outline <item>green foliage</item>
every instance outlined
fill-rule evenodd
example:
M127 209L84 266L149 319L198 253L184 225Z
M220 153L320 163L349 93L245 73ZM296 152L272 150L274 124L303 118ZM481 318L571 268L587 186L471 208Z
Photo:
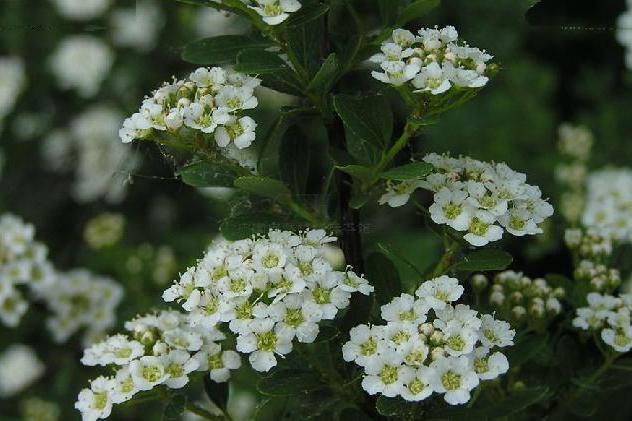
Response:
M239 54L248 50L258 50L270 47L273 45L270 41L259 38L255 38L239 35L224 35L216 37L207 38L189 43L184 48L182 52L182 59L190 63L202 65L212 65L231 64L236 62Z
M459 271L468 271L472 272L477 271L498 271L506 269L511 264L513 260L512 256L508 253L499 249L482 249L484 250L474 251L465 255L456 263L451 268L452 270Z
M199 161L183 166L177 171L176 175L180 176L181 180L186 184L195 187L203 187L218 186L229 187L233 186L234 180L234 175L228 170L219 165L205 161Z

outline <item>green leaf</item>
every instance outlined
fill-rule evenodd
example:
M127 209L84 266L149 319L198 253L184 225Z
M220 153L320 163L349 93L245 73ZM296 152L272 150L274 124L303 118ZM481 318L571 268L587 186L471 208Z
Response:
M423 162L415 162L394 168L393 168L381 174L382 179L397 181L403 181L426 176L432 172L433 168L431 164Z
M262 81L262 86L269 88L276 91L290 95L299 96L303 96L303 87L301 82L297 78L294 72L288 68L282 68L277 71L278 72L261 74L259 77Z
M316 14L307 19L302 19L300 16L296 19L301 19L302 23L294 25L287 26L287 53L296 70L305 77L305 85L318 70L321 58L319 53L323 51L323 47L325 40L324 21L323 14ZM309 6L301 9L304 13L308 13Z
M264 400L259 403L255 409L255 412L253 416L253 421L268 421L276 419L282 419L286 412L288 403L288 398L284 397L279 398L272 398Z
M550 394L549 388L546 386L535 386L537 387L528 388L521 391L512 393L510 396L502 400L497 404L485 409L484 411L490 418L494 419L520 413L530 406L531 406L547 398Z
M203 161L199 161L183 166L177 171L176 175L180 176L182 181L186 184L196 187L209 187L214 186L229 187L233 187L234 179L232 172L221 166L216 164Z
M320 3L308 5L303 7L296 12L291 14L289 18L285 21L285 25L289 28L291 28L299 26L304 25L314 20L319 18L328 12L330 6Z
M298 126L294 125L288 129L282 139L279 151L280 158L278 163L282 180L289 186L294 194L297 195L304 193L307 184L312 156L312 151L309 144L309 138Z
M354 97L347 95L341 94L335 96L333 102L335 110L342 120L345 126L359 138L381 149L383 149L390 141L393 129L393 117L391 109L387 99L383 96Z
M252 235L266 233L271 229L290 230L295 230L301 225L294 221L280 218L280 216L268 213L259 212L257 213L238 215L224 219L220 225L220 231L225 238L229 240L234 241L251 237Z
M224 35L215 37L198 40L186 45L182 53L182 59L190 63L202 65L231 64L236 62L238 54L243 51L249 49L263 49L274 45L268 40L251 38L241 35Z
M327 93L335 82L337 74L340 69L340 64L335 53L332 53L327 57L314 77L307 87L308 92Z
M422 416L424 411L420 407L419 403L408 402L400 398L388 398L384 396L379 396L376 402L376 408L379 414L388 417L397 417L401 419L415 419Z
M331 325L321 325L319 328L319 333L317 337L313 343L327 342L332 340L339 336L339 331L335 326Z
M295 369L282 369L274 371L270 376L261 379L257 386L257 390L261 393L268 396L288 396L304 394L325 388L327 386L321 382L319 377L314 371L310 371Z
M275 73L287 68L285 63L277 54L263 50L246 49L238 54L235 70L239 72L254 74L262 74Z
M393 26L397 19L398 11L398 4L394 5L392 0L378 0L378 5L380 13L381 20L384 26Z
M182 414L184 413L187 401L187 396L178 394L173 396L165 408L163 415L163 421L178 421L182 419Z
M360 179L358 180L365 181L370 180L373 176L373 169L365 166L359 165L348 165L344 166L339 166L335 168L350 175L355 178Z
M413 0L412 3L405 7L401 13L398 20L398 25L402 26L406 24L411 21L418 19L422 17L440 5L440 0Z
M218 383L212 381L208 375L204 375L204 389L209 399L220 408L223 410L226 410L229 396L229 389L228 382Z
M257 176L244 176L237 178L234 182L234 186L249 193L279 201L285 201L289 199L291 193L287 186L284 185L281 181L267 177Z
M512 367L524 364L535 358L538 354L546 350L548 343L548 335L531 333L532 334L524 334L517 337L515 341L515 345L512 347L507 349L506 354L510 364Z
M401 284L397 269L391 260L381 253L373 253L368 257L366 267L366 274L367 278L375 288L375 296L378 306L380 306L389 302L401 293Z
M513 259L509 253L499 249L484 249L469 253L462 258L462 260L453 265L450 269L460 271L487 271L504 270L512 263Z

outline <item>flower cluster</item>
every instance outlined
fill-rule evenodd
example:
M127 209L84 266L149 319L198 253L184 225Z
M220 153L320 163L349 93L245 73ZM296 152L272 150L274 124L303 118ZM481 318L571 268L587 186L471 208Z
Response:
M19 94L24 87L26 80L24 64L20 58L8 56L0 57L0 129L3 118L7 116L12 110Z
M56 130L45 138L42 150L43 158L47 167L55 171L74 171L73 197L80 203L90 202L103 198L109 203L118 203L125 198L127 186L127 178L140 164L139 155L117 141L117 133L123 117L117 110L109 106L94 106L87 109L72 120L68 130Z
M424 188L434 192L434 202L429 209L432 220L438 224L445 224L458 231L465 232L464 239L474 246L482 246L501 239L504 231L516 236L531 235L541 233L540 223L553 214L553 207L542 198L540 188L527 184L525 174L514 171L504 163L490 164L467 157L453 158L448 155L430 154L424 156L424 161L434 165L434 171L425 178L387 186L387 193L380 198L380 203L388 202L392 206L401 205L407 202L410 195L416 188Z
M231 371L240 367L241 363L240 357L235 351L223 350L219 342L225 339L225 335L211 326L202 325L192 326L188 315L175 311L163 311L159 313L140 316L125 323L125 328L130 334L117 334L93 345L85 350L82 363L89 366L112 366L115 370L113 377L101 376L91 381L90 388L82 390L75 405L81 412L84 420L92 420L109 417L113 405L128 401L138 392L150 390L160 385L173 389L183 388L188 382L190 373L197 371L209 372L210 378L217 382L227 381Z
M76 91L81 97L88 98L94 97L98 92L114 61L114 52L100 39L90 35L72 35L62 40L52 56L50 62L50 66L59 86L63 89L71 89Z
M565 240L566 244L573 253L576 262L574 274L575 281L584 283L589 286L590 290L600 292L611 292L621 285L621 276L618 269L608 267L609 259L612 253L614 245L613 240L609 237L601 235L598 230L593 228L585 229L578 229L567 229L565 233Z
M34 300L43 302L51 313L45 323L56 342L63 342L83 327L87 329L83 340L87 343L99 336L115 322L115 309L122 297L123 289L111 279L98 276L84 270L74 270L66 273L58 272L48 260L46 246L34 240L35 231L33 226L10 214L0 216L0 291L0 320L5 326L16 327L28 307L28 302L19 289L23 286L27 286Z
M630 69L632 69L632 0L626 0L627 9L618 17L616 27L616 37L619 42L625 49L625 60L626 66Z
M621 295L617 297L609 295L592 292L587 295L588 307L577 308L576 315L572 322L573 326L579 329L598 332L603 342L610 346L615 350L622 353L632 349L632 326L630 317L632 309L632 295Z
M153 131L166 131L172 134L184 136L188 129L198 131L204 135L213 135L214 142L225 157L239 162L242 166L252 168L254 159L248 148L255 139L255 129L257 125L251 117L242 115L243 111L255 108L259 104L253 90L261 83L259 79L217 67L212 68L199 68L192 73L187 80L175 80L171 83L166 83L143 101L140 110L124 121L119 133L121 140L125 143L149 137Z
M275 355L284 355L291 352L293 339L306 343L314 342L319 332L319 321L334 319L338 311L348 306L350 297L354 291L367 295L374 290L367 281L350 270L335 271L325 257L327 243L336 241L322 230L310 230L296 234L288 231L271 230L267 236L233 242L222 240L215 241L197 265L188 269L163 295L166 302L177 301L190 314L191 324L210 328L226 322L229 330L237 335L236 346L238 351L248 354L251 365L256 371L268 371L278 363Z
M241 0L260 15L263 21L269 25L278 25L287 19L291 13L298 11L302 6L300 2L296 0Z
M441 29L420 29L416 35L409 31L401 29L394 30L391 38L383 43L381 47L381 53L372 56L370 60L381 67L381 72L373 71L372 76L379 81L397 86L410 82L416 92L428 92L433 95L438 95L446 92L454 86L460 88L479 88L485 86L489 79L486 75L487 63L493 57L478 48L469 47L466 43L459 40L458 33L454 27L448 26Z
M60 417L61 410L59 404L55 401L48 401L34 396L21 400L19 404L21 419L25 421L57 421Z
M532 279L519 272L511 271L504 271L494 277L489 298L489 302L498 312L501 316L510 320L516 324L531 324L538 325L561 313L561 304L560 299L565 296L565 291L562 287L552 288L545 279L540 278Z
M561 213L570 223L575 224L579 221L584 205L584 201L586 178L588 174L587 163L590 157L593 141L593 136L589 129L583 126L574 126L567 123L562 123L558 129L558 148L564 160L557 165L555 169L555 177L558 182L566 188L560 199L560 207Z
M120 285L109 278L96 275L84 269L76 269L71 271L58 273L54 288L50 288L43 297L52 315L47 320L46 324L55 341L59 343L65 342L71 336L81 329L85 327L84 343L91 343L115 323L115 310L123 296L123 290Z
M24 297L20 289L22 285L28 287L32 294L42 295L55 283L55 275L54 270L47 258L48 251L46 246L34 240L35 230L32 225L26 223L18 217L10 214L2 214L0 219L0 322L5 325L11 327L17 326L21 318L28 308L28 302Z
M18 394L43 375L45 368L44 364L40 360L33 349L23 344L12 344L0 354L0 399L8 398Z
M464 304L451 304L460 298L464 289L454 277L442 276L423 283L415 293L416 297L405 293L381 307L381 317L386 321L386 325L359 325L350 330L350 341L343 346L343 356L346 361L353 361L364 369L365 374L361 386L371 395L380 393L388 397L400 396L407 401L419 401L427 398L434 392L444 395L445 401L453 405L462 404L470 400L470 391L478 385L481 380L491 380L506 372L509 368L507 357L494 349L512 345L515 333L506 322L499 320L488 314L481 314Z
M602 236L608 236L615 240L625 242L632 241L632 169L604 169L590 174L587 181L586 196L586 205L582 217L583 226L596 229Z

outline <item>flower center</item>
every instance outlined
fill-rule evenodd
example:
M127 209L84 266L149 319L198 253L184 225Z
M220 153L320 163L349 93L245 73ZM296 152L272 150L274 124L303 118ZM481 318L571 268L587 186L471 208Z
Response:
M424 355L425 354L420 351L413 351L408 354L405 359L406 363L410 365L416 366L420 366L423 362L425 360Z
M331 290L319 286L314 289L313 293L314 301L318 304L328 304L330 303L331 295Z
M474 365L474 370L478 373L485 373L489 371L489 367L488 362L486 358L482 358L480 359L476 359L474 362L473 367Z
M295 328L299 326L304 322L304 318L301 309L288 309L285 316L284 321L286 324L290 326Z
M460 388L461 384L461 375L454 372L450 370L445 373L441 376L441 382L445 389L449 391L456 390Z
M108 396L106 392L102 392L98 393L94 393L92 405L92 408L99 410L103 410L106 406L108 401Z
M448 338L447 343L448 347L456 351L461 351L464 349L465 345L465 341L461 337L457 335L458 336L452 336Z
M422 382L422 381L418 379L414 379L413 381L409 383L408 388L410 392L414 395L417 395L423 392L427 385Z
M363 356L367 356L374 355L377 351L377 343L373 337L370 337L367 341L360 345L360 354Z
M216 354L215 354L208 357L208 362L209 370L215 370L224 368L224 365L221 356L221 352Z
M263 258L262 262L264 266L265 267L269 269L273 268L278 266L279 261L279 257L270 253Z
M386 364L380 373L379 376L383 383L387 385L394 383L398 380L398 371L397 367L391 366Z
M483 222L479 219L475 217L472 220L471 225L470 223L469 231L478 236L485 236L487 233L489 226L489 225Z
M151 383L154 383L158 381L162 376L162 371L160 367L156 366L145 366L142 370L142 377L146 380Z
M416 318L416 313L411 308L411 310L403 312L400 313L399 316L400 321L414 321Z
M274 352L276 349L277 337L275 333L271 331L272 332L267 332L256 334L257 340L257 346L259 350L266 352Z
M184 371L182 365L174 363L167 365L166 371L171 377L176 378L181 377L184 373Z

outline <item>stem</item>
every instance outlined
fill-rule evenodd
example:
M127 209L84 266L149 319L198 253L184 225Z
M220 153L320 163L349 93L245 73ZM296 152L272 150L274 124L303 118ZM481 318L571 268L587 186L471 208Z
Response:
M232 421L232 417L224 410L221 415L215 415L204 409L196 405L191 403L187 403L185 407L186 409L194 414L199 416L205 419L215 421L222 418L227 420Z
M460 248L460 244L456 241L452 241L446 248L442 257L432 272L430 276L432 278L434 278L444 274L450 267L452 263L453 258Z
M416 126L408 120L400 137L387 152L382 158L376 168L376 173L378 174L382 172L390 163L395 157L408 143L411 138L416 134L417 130Z
M340 245L342 249L347 263L353 266L355 271L362 273L364 272L361 237L360 233L359 214L358 210L350 208L352 179L349 175L337 170L335 178L338 194ZM340 119L337 118L327 126L329 138L331 143L336 146L344 149L345 145L344 130Z

